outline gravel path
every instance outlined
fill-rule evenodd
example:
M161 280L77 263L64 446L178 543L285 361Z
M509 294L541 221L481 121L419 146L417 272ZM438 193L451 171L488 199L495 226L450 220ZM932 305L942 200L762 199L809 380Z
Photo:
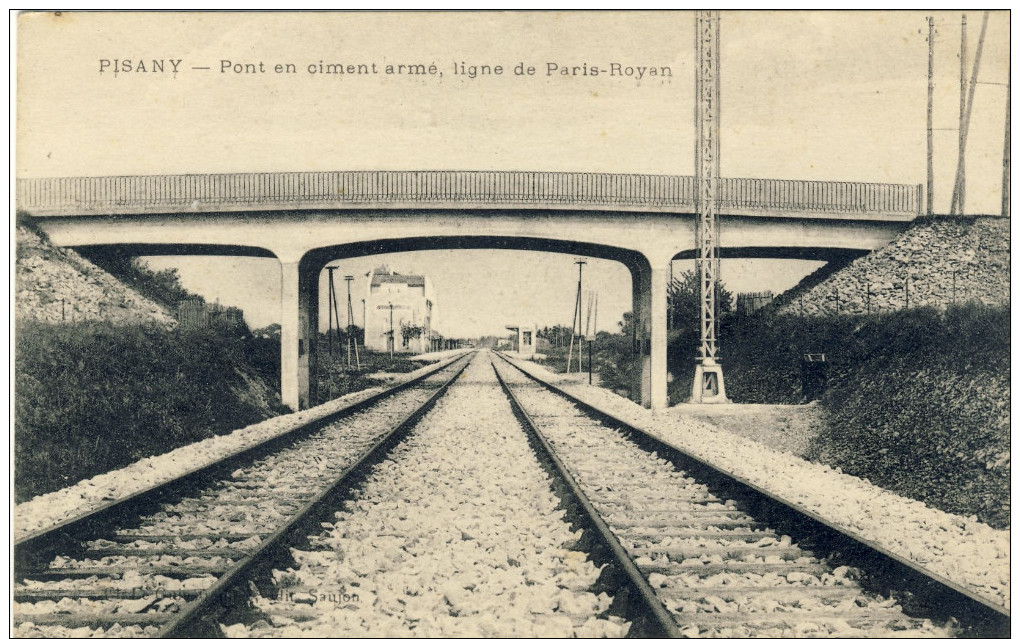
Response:
M16 541L34 532L60 523L89 512L105 504L168 481L248 447L275 437L322 417L383 392L384 388L372 388L344 396L301 412L276 417L235 431L226 435L211 437L164 454L143 459L128 466L83 481L64 489L36 497L14 507L14 535ZM448 362L450 357L437 363L397 377L394 384L425 376Z
M681 422L699 422L758 442L778 451L791 453L805 459L812 441L824 423L824 410L820 405L734 404L681 404L669 408L668 412L677 414Z
M949 514L875 486L864 480L823 465L815 464L709 425L682 419L673 411L649 411L605 389L578 385L564 385L563 390L613 416L653 434L687 452L729 472L755 486L772 492L860 535L890 552L914 561L936 574L968 587L975 592L1008 609L1010 604L1010 558L1009 531L999 531L970 517ZM538 378L557 383L558 376L531 362L517 362Z
M590 590L601 571L583 553L570 550L581 534L571 532L547 477L531 451L526 438L494 376L487 356L479 356L406 440L378 467L333 522L323 523L324 533L311 539L309 550L292 550L298 567L274 573L280 592L273 598L256 597L251 601L270 618L250 628L238 624L223 628L227 636L623 636L630 625L617 618L603 618L612 598Z

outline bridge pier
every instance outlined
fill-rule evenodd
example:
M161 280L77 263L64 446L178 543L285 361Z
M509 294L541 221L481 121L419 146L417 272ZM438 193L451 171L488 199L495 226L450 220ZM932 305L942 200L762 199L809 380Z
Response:
M641 405L647 408L660 409L668 407L667 367L667 346L668 262L660 266L656 263L643 264L632 270L634 285L635 354L640 358L640 377L639 381Z
M281 270L281 402L293 410L300 410L310 407L313 382L309 370L314 370L315 348L318 308L318 273L312 273L298 262L282 262Z

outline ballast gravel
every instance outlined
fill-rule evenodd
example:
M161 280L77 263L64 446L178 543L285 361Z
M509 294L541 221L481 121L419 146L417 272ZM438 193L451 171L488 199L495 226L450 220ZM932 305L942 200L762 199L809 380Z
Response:
M55 614L89 616L98 614L179 613L185 600L168 594L176 590L202 590L208 588L236 562L229 556L187 556L187 549L217 549L249 554L265 538L295 514L306 502L348 467L405 416L420 406L443 383L455 375L463 365L458 363L429 379L334 421L276 452L233 471L228 478L218 479L198 494L163 504L159 511L142 517L135 528L116 531L126 535L151 535L163 541L136 540L123 544L100 538L86 544L106 556L79 558L57 555L46 570L71 571L81 579L25 580L18 586L25 591L44 591L58 587L70 593L105 590L102 598L64 596L58 600L15 601L12 613L28 619L15 626L15 636L141 636L151 632L149 625L116 625L104 630L95 622L72 629L42 623L33 616ZM144 597L121 598L116 594L143 588L151 593ZM162 573L193 575L192 579L172 579ZM252 535L233 542L223 536Z
M674 614L683 636L712 637L748 636L885 637L902 632L915 637L952 637L954 627L938 627L928 620L904 616L895 600L864 593L856 582L854 570L845 566L831 567L794 543L791 537L763 529L731 500L722 501L691 477L675 469L671 463L634 445L620 431L602 426L581 412L572 402L541 387L502 362L497 367L537 425L653 587L668 611ZM713 533L727 531L743 520L757 529L737 538L711 539ZM635 520L658 523L643 533L628 525ZM688 534L675 538L668 528L685 527Z
M323 534L311 538L309 550L292 549L297 568L273 572L278 592L254 597L251 602L269 619L250 627L239 624L221 628L229 636L623 636L631 624L606 613L612 598L590 591L602 569L592 564L584 553L570 550L582 533L570 530L547 476L535 458L485 356L479 356L407 438L372 473L332 521L323 523Z
M16 542L33 533L56 525L89 512L111 502L166 482L246 448L273 438L360 401L370 398L384 391L385 386L353 393L307 410L280 416L237 430L222 436L214 436L161 455L145 458L125 467L84 480L64 489L36 497L14 507L13 536ZM449 362L453 357L448 357L437 363L394 378L393 385L425 376Z
M740 478L755 487L769 491L829 521L863 537L890 553L915 562L937 575L950 580L1007 609L1010 605L1010 530L996 530L972 517L953 515L872 485L865 479L842 473L840 469L813 463L703 423L683 418L675 411L648 411L604 388L575 384L563 384L559 376L532 362L518 361L518 365L539 378L556 384L571 396L588 403L616 418L642 429L695 456Z

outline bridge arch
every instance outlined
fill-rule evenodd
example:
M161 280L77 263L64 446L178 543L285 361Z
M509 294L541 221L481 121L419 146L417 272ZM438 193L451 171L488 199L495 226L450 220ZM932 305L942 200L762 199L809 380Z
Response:
M96 261L102 261L121 258L125 259L144 256L208 256L241 257L278 258L273 251L259 246L235 244L206 244L196 243L186 244L164 243L125 243L121 244L92 244L72 247L86 258Z
M284 403L300 408L309 405L315 394L314 386L319 318L319 280L322 269L333 260L406 252L437 250L510 250L544 252L604 259L620 263L630 271L635 332L632 336L634 356L642 359L642 375L634 381L634 387L641 395L646 406L652 405L653 395L666 398L665 358L666 335L663 329L661 353L652 353L651 260L640 251L598 243L537 236L493 234L489 235L421 235L409 237L381 237L376 239L323 245L307 251L297 263L282 262L281 316L282 382L281 386ZM652 375L653 364L660 364L662 375Z

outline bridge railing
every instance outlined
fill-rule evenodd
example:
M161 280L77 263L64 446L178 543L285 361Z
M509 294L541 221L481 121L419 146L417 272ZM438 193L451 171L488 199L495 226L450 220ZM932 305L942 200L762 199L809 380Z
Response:
M720 203L723 210L729 208L840 212L863 212L920 213L922 194L920 185L881 183L813 181L744 178L723 178L719 190Z
M472 203L491 205L575 205L611 208L616 206L689 209L694 206L695 179L691 176L629 174L496 171L352 171L342 172L263 173L18 179L17 206L24 211L92 211L167 208L186 210L227 204L236 206L277 204L293 206L324 204L413 204ZM921 199L919 188L914 185L737 178L722 178L719 191L723 211L734 208L768 211L798 211L882 213L918 213Z

